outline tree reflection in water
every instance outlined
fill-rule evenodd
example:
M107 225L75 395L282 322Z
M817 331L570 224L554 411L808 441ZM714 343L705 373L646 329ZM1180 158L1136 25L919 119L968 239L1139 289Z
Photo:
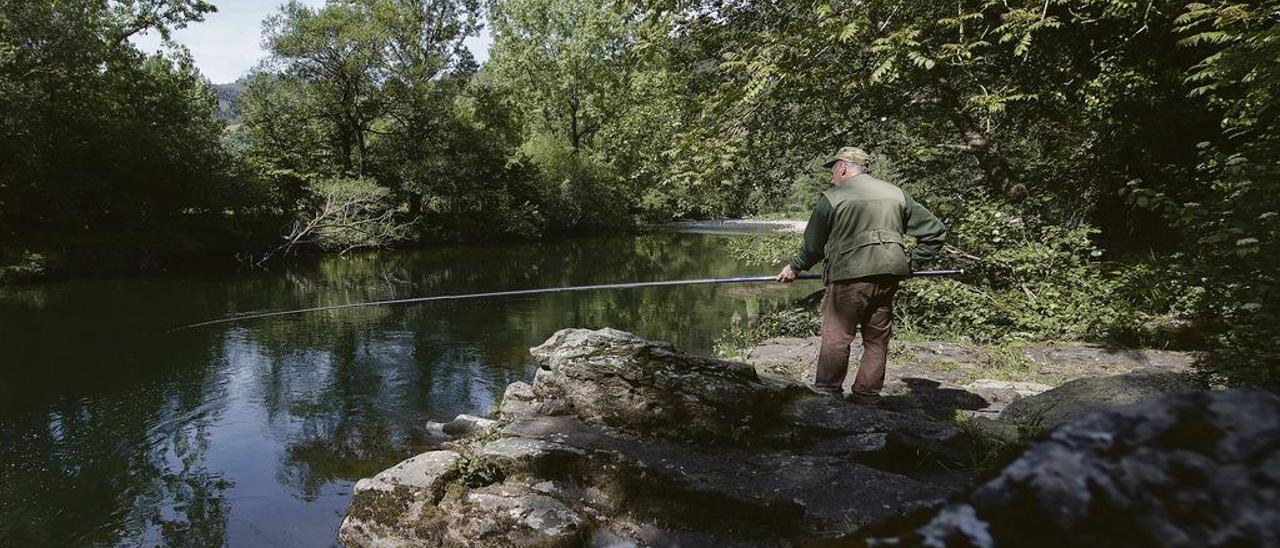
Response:
M499 399L506 384L530 376L527 349L564 326L618 327L705 353L732 316L808 292L813 288L667 287L345 310L219 326L164 336L165 328L239 312L293 308L411 296L572 285L751 274L727 258L716 236L657 233L635 237L610 237L505 246L476 246L327 258L276 272L255 272L232 277L197 277L60 284L0 293L0 345L11 350L0 366L0 544L331 545L352 483L426 448L425 423L465 412L483 413Z

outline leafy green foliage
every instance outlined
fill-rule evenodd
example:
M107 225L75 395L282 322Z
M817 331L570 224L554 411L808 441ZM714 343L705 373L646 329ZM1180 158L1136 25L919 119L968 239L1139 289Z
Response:
M966 268L966 274L960 279L911 279L902 284L895 311L901 331L912 336L965 340L984 343L1023 340L1134 340L1143 319L1175 311L1184 314L1195 306L1191 293L1171 294L1186 287L1176 280L1159 280L1151 265L1144 263L1110 269L1099 260L1103 253L1090 238L1092 230L1087 227L1065 228L1031 215L1018 214L1019 209L990 198L957 204L940 204L939 210L949 219L954 243L947 248L945 262ZM727 336L728 344L742 344L774 336L815 335L818 324L816 311L810 307L806 315L790 310L767 314ZM778 235L736 240L728 244L737 258L752 264L784 265L798 247L799 235ZM1150 337L1143 342L1166 342Z
M1280 259L1280 209L1275 198L1280 192L1280 132L1275 105L1280 104L1280 2L1272 0L1253 3L1212 2L1192 5L1177 20L1186 46L1205 53L1186 78L1193 96L1202 98L1221 115L1222 138L1202 143L1193 187L1162 187L1136 182L1131 185L1133 202L1166 215L1187 237L1190 246L1184 258L1189 284L1205 280L1201 313L1213 322L1208 356L1200 365L1218 381L1229 384L1251 384L1280 389Z
M235 163L220 146L222 126L213 116L214 96L184 51L176 48L161 56L145 56L131 45L128 38L144 30L164 34L198 20L214 9L210 3L189 0L94 2L57 2L45 0L6 0L0 3L0 170L0 264L12 262L31 264L32 254L44 257L62 272L156 269L172 260L222 252L229 255L244 242L246 215L257 195L252 186L234 177ZM30 274L40 270L28 267L20 269Z
M807 337L817 335L821 326L820 318L814 309L800 308L788 308L765 313L750 319L735 318L731 325L716 342L717 353L726 356L736 356L767 339L775 337Z
M46 256L29 251L21 254L13 264L0 264L0 283L15 283L36 280L45 275L48 269L48 260Z
M484 79L510 98L510 107L520 115L519 158L531 168L529 176L542 194L544 207L540 209L550 229L627 226L637 217L661 221L673 217L662 194L652 190L664 172L665 158L678 110L678 72L667 65L662 51L637 48L642 35L662 30L648 26L622 4L603 0L503 0L493 3L494 42Z
M965 203L951 223L957 249L962 250L953 262L967 262L965 281L912 279L904 284L898 312L904 326L919 333L934 336L957 335L977 341L1046 339L1069 340L1104 338L1130 311L1113 297L1118 286L1094 260L1103 253L1090 240L1091 229L1084 227L1070 229L1047 223L1032 216L1016 214L1017 209L989 200Z
M690 112L673 144L675 162L664 184L701 204L690 210L714 216L765 210L794 210L803 186L796 182L816 158L841 145L858 144L878 154L881 176L901 183L954 226L960 259L973 274L965 283L912 281L904 288L902 315L912 330L984 340L1050 337L1162 342L1147 325L1161 321L1194 322L1208 335L1212 353L1202 366L1223 381L1275 386L1277 377L1277 228L1280 216L1273 210L1280 160L1274 108L1280 88L1277 3L1207 3L1091 1L935 2L782 3L645 2L652 14L672 22L666 44L699 73L702 80L692 87L703 107Z
M314 241L323 250L346 252L354 249L384 246L402 239L404 228L394 222L393 209L388 190L367 179L339 179L323 179L308 186L308 194L316 197L314 209L298 221L299 230Z
M496 483L505 478L502 470L493 462L469 455L465 455L454 461L452 468L456 475L455 482L469 488L477 488Z
M797 233L783 233L730 239L726 241L726 245L732 255L749 265L773 266L784 264L790 260L802 243L802 235Z

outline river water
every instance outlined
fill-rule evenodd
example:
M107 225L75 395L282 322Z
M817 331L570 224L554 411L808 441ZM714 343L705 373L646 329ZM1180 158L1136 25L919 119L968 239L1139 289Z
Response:
M509 383L533 376L527 349L562 327L614 327L673 342L683 349L707 353L731 319L818 289L812 281L787 288L771 284L645 288L343 310L225 324L167 334L168 328L232 314L414 296L618 282L771 274L768 270L737 265L724 250L725 235L660 232L503 246L474 246L324 258L268 272L63 283L0 290L0 546L137 545L332 546L354 482L424 449L426 421L488 411Z

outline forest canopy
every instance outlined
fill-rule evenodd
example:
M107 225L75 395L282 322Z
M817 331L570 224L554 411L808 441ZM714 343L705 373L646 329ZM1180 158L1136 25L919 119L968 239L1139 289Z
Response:
M197 25L215 6L202 0L0 0L0 282L60 275L162 270L192 258L237 257L258 265L307 248L334 252L432 242L539 238L583 230L624 229L667 220L805 214L826 182L817 160L841 145L858 145L874 153L873 173L902 185L950 224L956 237L945 258L975 272L967 284L938 284L912 292L907 306L925 332L968 330L986 336L1156 341L1145 326L1156 320L1193 323L1195 344L1211 351L1211 372L1231 381L1275 385L1280 318L1280 124L1280 2L1074 0L921 2L891 0L766 2L649 0L331 0L320 8L289 2L263 25L267 59L242 81L231 124L220 119L216 93L179 45L152 56L131 45L130 36ZM481 66L462 43L486 25L495 43ZM973 315L992 300L1013 311Z

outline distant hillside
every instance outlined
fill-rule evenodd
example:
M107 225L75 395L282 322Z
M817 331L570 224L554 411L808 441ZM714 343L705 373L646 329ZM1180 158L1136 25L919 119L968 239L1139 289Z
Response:
M237 97L245 88L247 83L243 78L232 83L220 84L212 84L217 96L217 116L221 119L231 124L236 124L240 122L241 114L235 103Z

